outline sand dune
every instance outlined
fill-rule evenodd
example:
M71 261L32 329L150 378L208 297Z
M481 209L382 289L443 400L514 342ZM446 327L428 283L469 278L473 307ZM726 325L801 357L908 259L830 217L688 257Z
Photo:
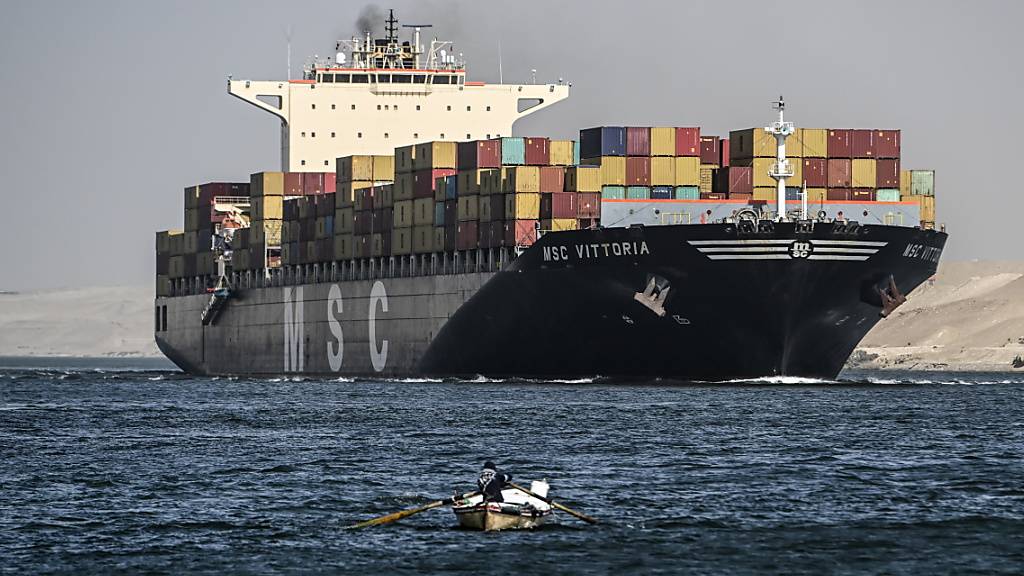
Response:
M974 370L1010 370L1015 355L1024 356L1024 262L951 262L942 264L936 278L910 295L908 302L891 317L880 322L866 338L849 363L851 367L884 368ZM0 356L120 356L137 357L160 356L152 338L152 289L147 286L117 288L91 288L23 294L0 294Z

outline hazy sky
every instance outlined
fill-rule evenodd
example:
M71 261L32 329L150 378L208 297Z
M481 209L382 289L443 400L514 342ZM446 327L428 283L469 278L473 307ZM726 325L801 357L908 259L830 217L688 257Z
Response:
M516 133L576 138L579 128L596 125L700 125L705 133L727 135L728 130L763 125L772 118L768 102L782 92L790 105L787 118L806 127L902 128L903 167L937 169L938 217L952 233L945 258L1022 259L1024 199L1020 165L1024 149L1024 114L1021 107L1024 2L848 1L566 2L519 0L512 2L381 2L404 22L433 23L436 35L452 40L467 59L470 79L497 81L499 39L506 82L527 80L532 67L542 82L563 77L574 85L570 99L517 123ZM266 2L38 1L4 0L0 32L0 100L4 117L0 150L0 290L152 283L154 230L182 226L182 188L210 180L247 180L250 172L279 168L279 123L273 117L226 94L226 78L283 79L286 73L286 32L291 29L294 73L308 56L332 54L335 38L350 36L364 1Z

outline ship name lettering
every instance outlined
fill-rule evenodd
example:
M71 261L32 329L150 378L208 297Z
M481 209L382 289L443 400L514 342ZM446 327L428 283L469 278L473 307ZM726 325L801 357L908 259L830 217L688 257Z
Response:
M908 244L903 253L904 257L919 259L938 264L942 252L941 248L919 244Z
M383 312L389 312L388 299L384 285L378 280L374 284L371 290L370 298L369 317L369 342L371 361L375 371L381 372L385 369L388 355L389 343L388 339L382 339L380 347L378 349L376 334L377 306L379 304Z
M623 242L615 242L580 244L574 244L576 260L582 260L595 259L608 257L639 256L651 253L646 241L625 241ZM543 261L548 262L560 262L569 261L571 253L567 246L544 246L543 251Z
M304 303L302 286L294 288L294 295L291 287L284 287L284 372L302 372L304 368L304 320L303 313Z
M344 350L344 344L343 331L338 318L343 312L343 303L341 291L338 285L334 283L329 290L327 312L327 318L330 331L334 339L333 342L328 339L327 346L327 351L328 361L330 368L333 372L338 372L341 368L343 364ZM336 308L337 316L335 313Z

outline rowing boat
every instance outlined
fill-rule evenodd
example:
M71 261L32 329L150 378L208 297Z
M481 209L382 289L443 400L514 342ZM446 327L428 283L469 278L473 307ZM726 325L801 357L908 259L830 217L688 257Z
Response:
M452 507L461 527L474 530L493 531L516 529L533 529L539 527L552 516L552 509L548 503L514 488L502 489L502 502L485 502L482 494L457 500L453 503ZM530 491L539 496L546 498L549 485L543 481L532 481Z

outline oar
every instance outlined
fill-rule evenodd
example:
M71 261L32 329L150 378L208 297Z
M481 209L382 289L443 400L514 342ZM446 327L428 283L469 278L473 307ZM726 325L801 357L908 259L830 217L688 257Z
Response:
M507 482L508 485L530 496L543 501L554 507L582 520L591 524L597 524L598 520L582 513L571 509L559 503L545 497L538 495L527 489L512 482Z
M417 508L404 510L348 526L346 529L358 529L373 526L391 523L431 509L450 504L452 504L457 500L470 498L480 494L479 492L472 492L458 496L454 496L444 499L431 502L423 506Z

